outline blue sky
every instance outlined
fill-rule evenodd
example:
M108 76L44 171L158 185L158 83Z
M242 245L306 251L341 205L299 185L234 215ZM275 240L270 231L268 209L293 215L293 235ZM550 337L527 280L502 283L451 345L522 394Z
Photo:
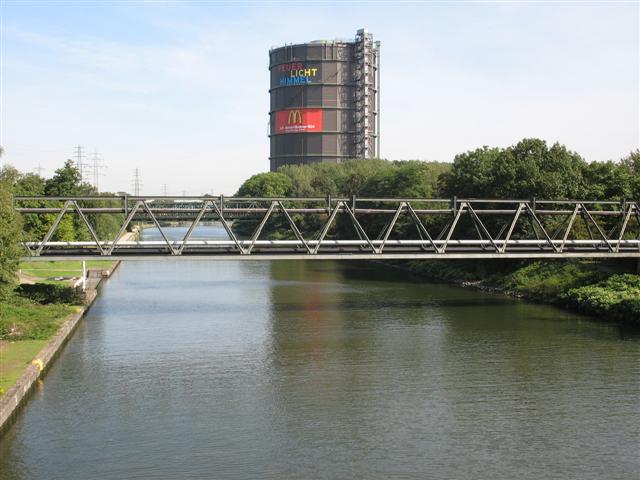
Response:
M98 150L108 168L99 186L110 191L130 190L134 168L140 169L145 194L160 194L165 183L170 194L231 193L251 174L268 170L268 49L273 46L319 39L352 38L358 28L367 27L382 44L381 89L381 151L385 158L452 161L457 153L484 145L508 146L525 137L539 137L551 142L560 141L589 160L618 159L639 147L639 2L534 2L269 2L14 2L2 0L2 39L0 140L6 151L3 161L25 171L41 166L47 176L72 154L74 145L84 145L88 153Z

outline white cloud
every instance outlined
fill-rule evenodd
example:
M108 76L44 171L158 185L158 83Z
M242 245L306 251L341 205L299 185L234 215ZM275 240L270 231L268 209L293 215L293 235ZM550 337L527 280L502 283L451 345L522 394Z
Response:
M638 19L619 6L539 5L348 4L336 15L336 5L283 5L116 4L105 12L121 15L130 27L126 36L104 26L118 21L106 17L92 30L88 13L82 19L89 24L77 30L64 29L63 17L51 17L39 25L30 18L5 11L2 35L4 41L2 131L7 160L29 170L40 161L55 168L78 142L99 149L111 167L104 184L114 190L128 188L132 168L142 168L147 193L158 192L165 182L173 190L233 192L246 176L268 169L268 50L271 45L338 36L349 37L365 23L382 43L382 151L386 157L451 160L456 153L485 144L507 145L529 135L560 141L590 159L618 158L638 146ZM48 150L46 155L29 148L35 145Z

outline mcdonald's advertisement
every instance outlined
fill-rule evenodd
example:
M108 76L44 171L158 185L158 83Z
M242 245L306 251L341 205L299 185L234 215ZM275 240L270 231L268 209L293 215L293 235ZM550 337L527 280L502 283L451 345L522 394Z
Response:
M323 127L322 116L322 109L300 108L302 109L288 109L275 112L275 132L279 134L309 132L321 132Z

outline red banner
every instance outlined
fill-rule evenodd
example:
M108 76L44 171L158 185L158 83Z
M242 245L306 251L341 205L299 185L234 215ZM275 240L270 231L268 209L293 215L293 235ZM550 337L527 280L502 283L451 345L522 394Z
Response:
M275 112L275 131L280 134L285 133L318 132L322 132L322 109L316 109L302 108L300 109L293 109L283 110Z

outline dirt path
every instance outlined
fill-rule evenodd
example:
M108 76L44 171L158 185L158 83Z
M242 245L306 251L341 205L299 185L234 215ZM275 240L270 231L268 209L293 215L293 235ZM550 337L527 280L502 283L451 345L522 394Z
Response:
M40 278L32 276L22 273L18 273L18 279L20 284L35 284L39 279Z

